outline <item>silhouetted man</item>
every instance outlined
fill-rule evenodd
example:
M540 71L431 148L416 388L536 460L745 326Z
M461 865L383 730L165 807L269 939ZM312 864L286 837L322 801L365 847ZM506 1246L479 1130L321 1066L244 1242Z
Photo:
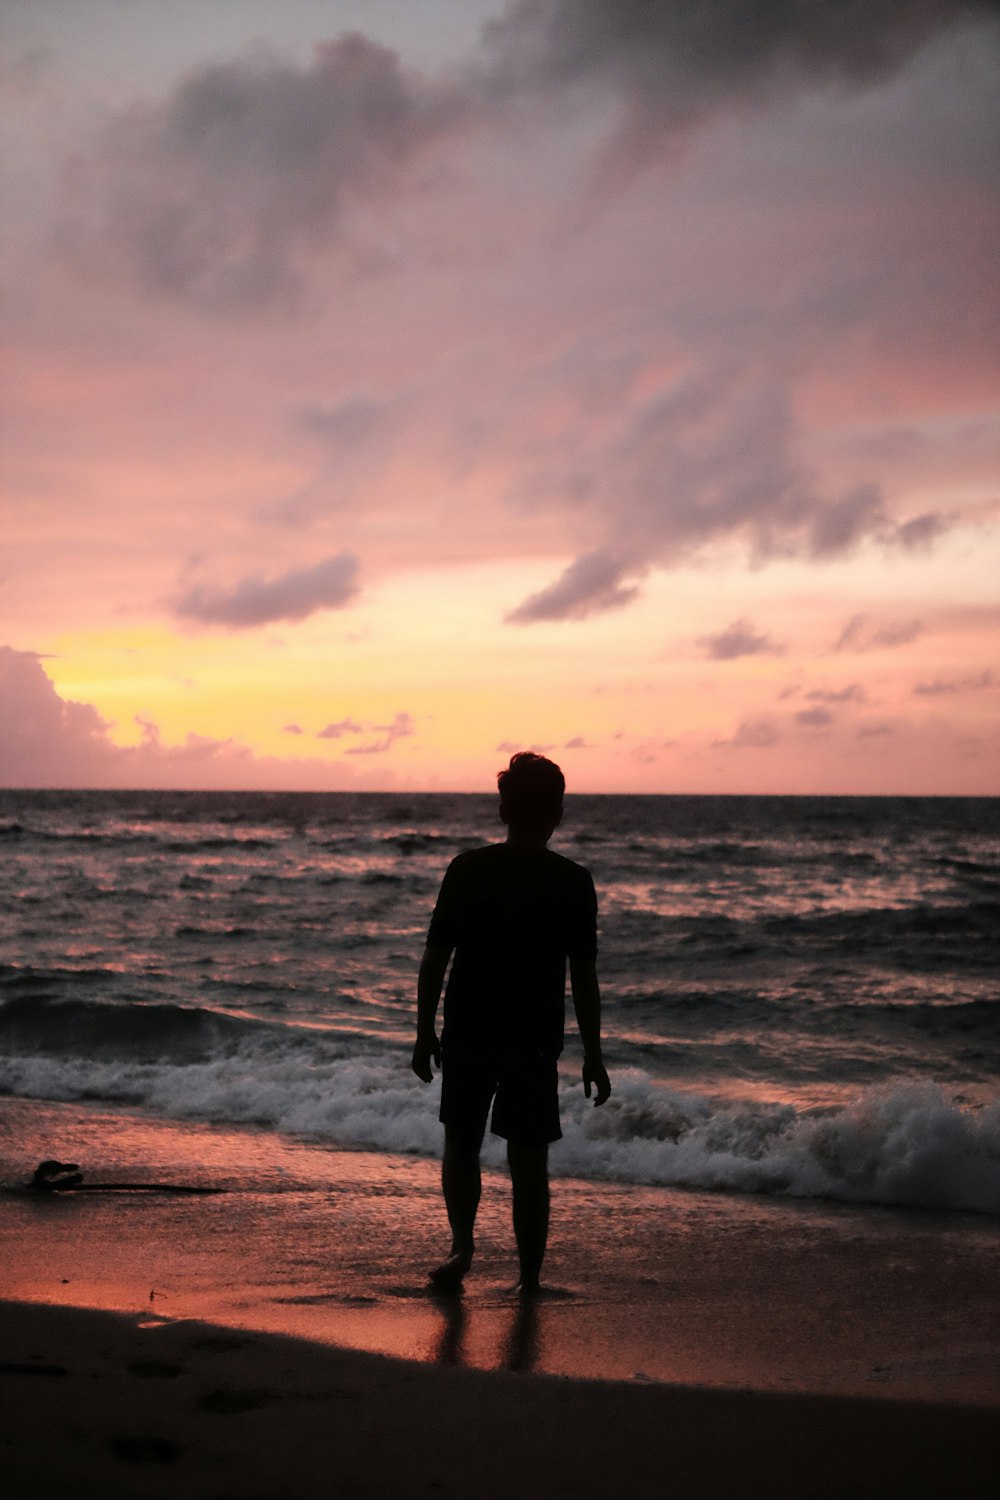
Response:
M438 1290L456 1290L470 1267L474 1251L474 1227L481 1189L479 1153L492 1103L491 1132L506 1139L513 1194L513 1220L520 1261L520 1292L537 1293L547 1237L549 1209L548 1144L560 1137L556 1063L563 1046L566 962L568 958L575 1011L584 1050L584 1093L600 1106L611 1094L601 1050L599 989L596 972L596 898L590 872L546 847L562 816L565 780L559 767L545 758L525 751L512 757L509 768L499 774L500 818L508 829L506 842L459 854L446 872L429 930L418 981L418 1027L411 1066L423 1081L432 1081L431 1061L442 1067L441 1119L446 1129L441 1179L452 1236L451 1253L429 1276ZM443 1035L439 1044L434 1021L451 953L455 953L445 996Z

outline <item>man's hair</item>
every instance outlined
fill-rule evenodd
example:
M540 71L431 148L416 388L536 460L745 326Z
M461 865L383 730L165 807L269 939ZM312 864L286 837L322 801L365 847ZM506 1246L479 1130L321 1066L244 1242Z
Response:
M508 768L499 773L497 779L501 806L508 824L532 830L542 830L558 822L562 809L565 786L565 778L559 766L545 757L527 751L513 754Z

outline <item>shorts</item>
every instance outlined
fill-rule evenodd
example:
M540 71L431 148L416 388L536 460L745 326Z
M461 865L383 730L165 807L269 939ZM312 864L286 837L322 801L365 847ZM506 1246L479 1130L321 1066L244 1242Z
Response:
M442 1057L442 1087L440 1119L443 1124L475 1138L477 1145L482 1141L491 1104L493 1108L490 1132L516 1145L544 1145L562 1138L559 1114L557 1059L550 1053L512 1055L444 1045Z

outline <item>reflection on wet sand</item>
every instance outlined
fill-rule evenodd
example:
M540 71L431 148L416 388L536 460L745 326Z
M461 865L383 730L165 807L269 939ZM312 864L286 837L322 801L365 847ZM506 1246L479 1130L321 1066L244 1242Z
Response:
M530 1373L539 1365L540 1344L539 1298L521 1296L515 1300L506 1326L502 1329L496 1358L487 1367ZM483 1368L481 1352L475 1357L470 1351L470 1316L465 1298L460 1291L454 1294L432 1296L431 1301L439 1316L440 1321L430 1358L434 1363Z
M511 1371L532 1372L537 1364L540 1350L539 1331L539 1300L535 1297L521 1297L516 1303L502 1348L501 1355L503 1367Z

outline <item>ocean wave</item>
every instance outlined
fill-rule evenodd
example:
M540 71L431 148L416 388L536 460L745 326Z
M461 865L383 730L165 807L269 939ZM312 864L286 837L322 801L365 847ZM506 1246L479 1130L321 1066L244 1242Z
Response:
M220 939L241 939L258 938L260 933L258 928L245 926L217 927L207 927L198 925L186 924L176 928L173 935L177 938L216 941Z
M249 852L276 849L279 845L279 840L232 834L228 836L221 835L187 839L174 838L162 841L161 846L170 853L212 852L224 849Z
M893 941L903 938L929 936L938 937L995 936L1000 924L1000 902L985 900L976 902L936 904L922 902L906 906L865 908L860 910L811 913L801 916L782 916L769 918L762 924L768 929L777 931L794 925L798 932L827 938L864 937L871 941Z
M119 1060L131 1058L162 1059L169 1067L230 1049L249 1033L268 1023L195 1006L156 1003L120 1005L85 1000L49 998L39 993L17 995L0 1006L0 1045L12 1060L41 1056L64 1062L70 1070L79 1063L88 1068L100 1063L113 1067Z
M1000 1102L978 1111L962 1107L935 1085L900 1083L872 1088L844 1107L797 1111L791 1104L725 1101L666 1088L637 1068L616 1074L614 1094L598 1111L567 1081L562 1085L563 1139L552 1152L553 1174L584 1179L983 1213L1000 1217ZM186 1023L191 1027L191 1060L184 1065L127 1054L120 1031L112 1038L116 1056L62 1056L40 1048L0 1059L0 1090L20 1096L126 1104L173 1118L252 1125L348 1147L425 1155L440 1151L436 1084L429 1090L411 1076L403 1049L357 1051L357 1044L328 1033L283 1028L284 1040L249 1033L252 1024L193 1010ZM488 1135L483 1151L487 1165L502 1165L504 1144ZM175 1045L179 1007L163 1018ZM205 1039L209 1023L217 1033Z
M382 836L382 843L395 847L406 856L436 850L441 846L452 846L463 841L454 834L443 834L434 832L413 831L404 833L395 833Z
M10 965L0 965L0 998L19 995L43 996L60 987L115 983L120 976L114 971L100 966L62 966L42 967Z
M897 969L980 969L997 965L997 933L1000 929L1000 901L986 899L962 903L918 903L907 906L775 912L766 910L752 916L736 916L721 911L664 913L624 903L620 893L615 904L606 903L604 926L617 945L635 953L648 948L690 962L717 964L750 958L781 960L793 955L842 962L890 963Z

